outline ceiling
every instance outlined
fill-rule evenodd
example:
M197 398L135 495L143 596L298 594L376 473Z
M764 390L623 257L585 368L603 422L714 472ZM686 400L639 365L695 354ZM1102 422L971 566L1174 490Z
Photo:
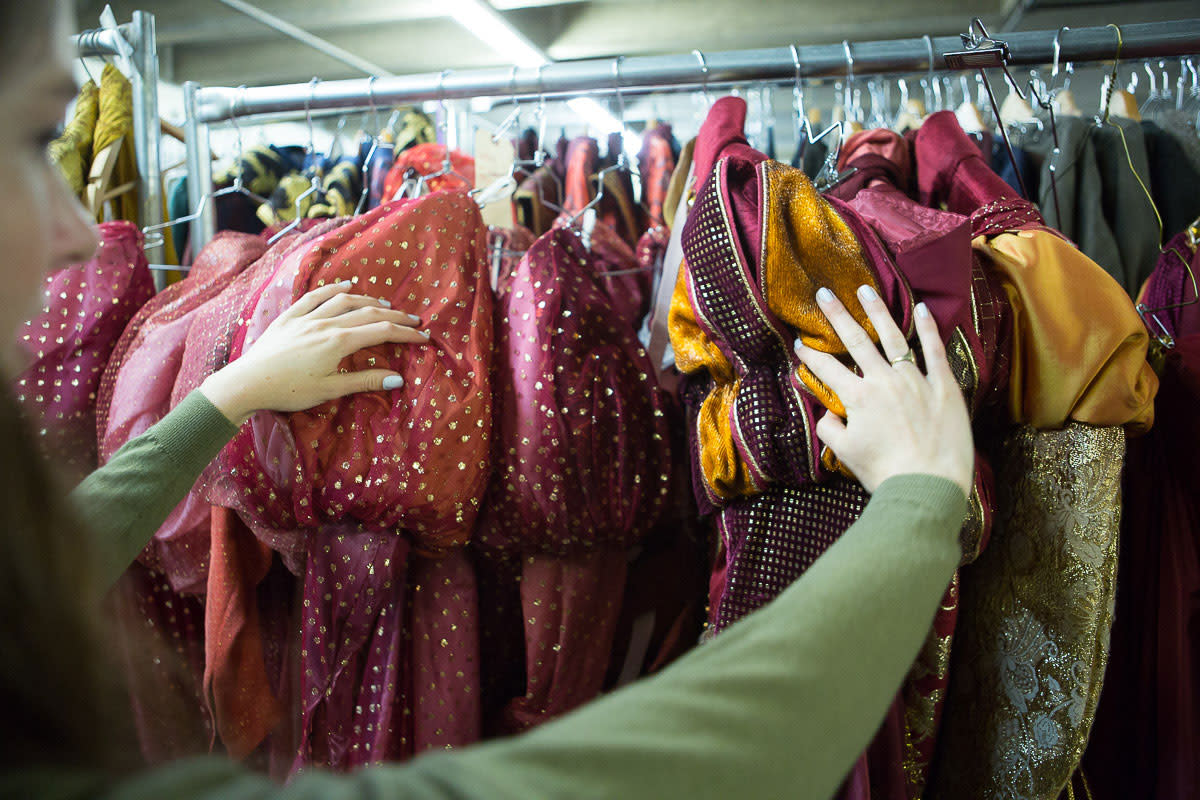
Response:
M1180 19L1197 15L1195 0L1099 3L1075 0L836 0L491 0L503 17L556 60L739 49L747 48L952 34L964 31L972 17L981 16L993 32L1009 25L1024 29ZM135 8L156 14L162 80L174 83L192 80L208 85L257 85L361 77L362 73L312 50L213 0L112 0L117 20L126 21ZM434 0L255 0L256 6L398 74L507 65L504 58L444 14L444 3ZM105 2L80 0L77 4L80 28L95 27Z

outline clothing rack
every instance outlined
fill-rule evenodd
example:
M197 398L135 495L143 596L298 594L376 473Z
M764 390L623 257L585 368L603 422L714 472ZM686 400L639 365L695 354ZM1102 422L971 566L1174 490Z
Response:
M149 12L133 11L130 22L114 27L88 30L71 37L79 57L98 56L120 56L126 49L130 54L130 80L132 84L134 144L139 180L140 211L143 226L157 225L163 221L163 200L160 149L160 119L158 98L159 70L155 16ZM160 244L146 248L149 261L161 261L163 249Z
M790 47L550 63L540 68L494 68L390 77L292 84L241 89L184 84L189 174L198 178L188 183L193 207L199 205L203 187L212 185L207 126L215 122L264 114L335 109L354 110L427 101L493 97L521 99L662 88L701 89L737 84L870 76L947 70L945 54L965 50L961 37L947 36L796 47L799 70ZM1118 55L1118 31L1109 25L1056 31L1050 30L1006 33L1002 36L1009 50L1009 66L1051 64L1058 39L1061 62L1093 62L1111 60ZM1127 25L1120 28L1120 59L1141 59L1200 54L1200 18L1178 21ZM211 239L215 217L209 206L192 225L192 241L200 247Z

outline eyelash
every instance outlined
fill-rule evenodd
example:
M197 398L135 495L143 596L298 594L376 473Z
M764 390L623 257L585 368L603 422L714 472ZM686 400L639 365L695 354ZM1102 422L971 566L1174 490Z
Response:
M34 141L37 147L41 150L47 150L52 142L59 137L59 131L56 127L46 129L36 134Z

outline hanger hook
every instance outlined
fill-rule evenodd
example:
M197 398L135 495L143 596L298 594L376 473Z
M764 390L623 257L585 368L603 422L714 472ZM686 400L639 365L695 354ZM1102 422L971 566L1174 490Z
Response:
M315 131L312 116L312 105L315 100L315 90L320 81L319 77L313 77L309 83L309 95L306 101L305 111L306 119L309 135L309 152L316 154L315 137Z
M1060 27L1055 36L1053 43L1053 60L1051 78L1052 86L1059 74L1060 70L1061 48L1061 37L1064 32L1071 30L1069 26L1064 26Z
M546 128L546 101L543 75L546 63L538 64L537 71L538 99L537 115L538 125L538 141L536 151L534 156L535 166L540 167L544 164L548 153L544 148Z
M618 102L619 121L621 126L620 131L623 145L625 126L625 102L622 90L621 79L621 66L626 56L621 55L613 58L612 69L616 98Z
M711 102L708 85L709 73L709 68L707 64L706 59L702 51L698 49L694 49L692 53L697 59L699 63L702 75L702 86L706 101Z
M235 176L235 187L241 188L243 184L245 167L243 162L244 150L244 145L242 133L238 119L238 106L240 105L244 108L244 98L247 86L243 84L237 88L237 93L230 116L230 122L235 131L237 146L237 154L236 158L237 168Z

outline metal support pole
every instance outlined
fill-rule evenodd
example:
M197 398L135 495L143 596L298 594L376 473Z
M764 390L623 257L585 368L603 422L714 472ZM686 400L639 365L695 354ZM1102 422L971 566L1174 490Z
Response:
M796 73L790 47L706 53L706 75L700 73L693 55L634 57L623 60L619 82L613 79L611 59L551 63L542 68L494 68L442 74L436 73L378 78L369 94L367 80L326 81L311 89L307 83L248 88L242 93L233 88L213 87L198 91L197 116L202 123L228 120L236 112L238 116L301 111L310 100L312 110L366 108L372 95L377 104L400 104L431 100L482 97L532 97L582 93L605 93L657 87L681 88L772 81L792 83ZM1123 26L1122 58L1167 57L1200 53L1200 19ZM923 72L928 68L929 48L924 38L853 43L856 75ZM1109 27L1072 28L1072 35L1061 43L1061 60L1079 63L1112 59L1116 51L1116 33ZM1056 31L1029 31L1006 34L1012 65L1043 65L1052 61ZM846 64L843 44L797 47L805 78L839 77L845 74ZM963 49L959 36L933 38L934 55ZM944 69L944 60L937 55L935 69Z
M160 147L158 92L159 81L155 18L147 12L135 11L131 22L134 68L132 79L134 131L136 160L141 182L140 203L143 228L163 222L163 204ZM163 246L147 247L147 256L150 262L162 262ZM155 274L156 283L164 281L166 276Z
M115 55L119 52L114 37L120 35L132 43L136 35L133 24L129 23L118 26L117 32L107 29L101 29L89 30L72 36L72 42L77 52L80 57Z
M367 74L379 77L395 75L393 73L375 64L329 42L299 27L242 0L217 0L228 7L246 15L268 27L351 67Z
M184 84L185 131L188 180L189 214L195 211L207 193L212 192L211 155L209 137L209 126L197 119L197 95L201 87L198 83L189 81ZM197 253L215 236L215 212L210 201L204 204L199 217L190 223L190 244L193 255Z

